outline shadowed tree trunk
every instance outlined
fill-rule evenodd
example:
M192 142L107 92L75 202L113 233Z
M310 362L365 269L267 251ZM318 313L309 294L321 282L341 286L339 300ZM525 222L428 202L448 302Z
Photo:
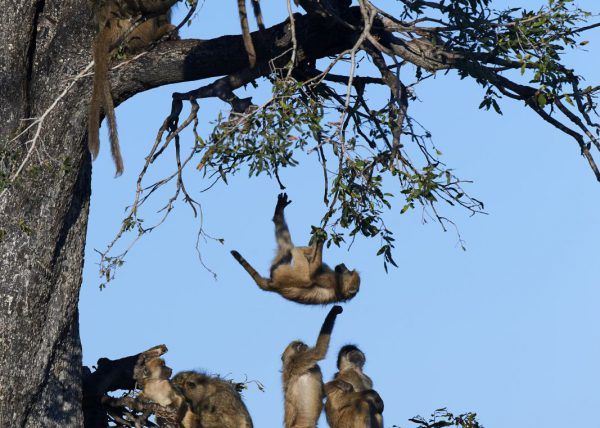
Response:
M35 144L27 162L12 186L0 199L0 354L0 426L19 427L82 426L81 395L81 353L77 309L90 197L90 156L85 148L86 100L89 78L74 87L44 119L39 136L34 140L36 127L16 141L11 141L28 123L22 119L41 117L76 73L90 61L91 12L84 1L39 1L1 1L0 29L2 41L0 120L2 124L0 143L4 161L0 168L1 191L6 190L7 182Z

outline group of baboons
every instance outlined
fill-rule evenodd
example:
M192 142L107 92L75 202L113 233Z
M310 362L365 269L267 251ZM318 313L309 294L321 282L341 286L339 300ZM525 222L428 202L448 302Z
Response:
M335 305L326 317L314 347L309 347L301 341L292 341L282 353L285 412L285 427L315 427L322 410L323 392L326 397L325 410L328 423L333 428L383 427L383 402L373 387L371 379L363 372L365 354L354 345L345 345L339 352L337 362L338 371L333 380L324 385L318 362L325 358L336 316L342 312L342 307ZM279 194L273 219L278 250L272 262L270 279L262 277L237 251L232 251L233 255L263 290L277 292L287 299L306 304L325 304L348 300L355 296L361 286L358 272L348 270L344 264L337 265L333 270L322 262L323 240L318 240L310 247L294 247L284 216L284 209L290 202L285 194Z
M338 371L332 380L324 385L321 371L318 362L325 358L336 317L344 310L335 304L325 318L314 348L301 341L292 341L285 349L282 355L282 379L284 394L284 422L286 428L304 428L315 427L322 411L324 397L326 418L331 428L383 428L383 400L373 388L372 380L363 372L366 355L355 345L344 345L338 353L337 362ZM293 247L283 211L290 202L285 194L279 194L273 219L275 228L278 250L271 266L271 274L269 279L261 277L239 253L232 251L234 256L262 289L280 293L283 297L303 304L323 304L343 301L351 298L358 292L360 281L358 273L349 270L342 264L332 270L322 262L322 241L308 247ZM234 383L194 371L180 372L169 381L170 369L165 368L162 359L152 359L147 366L149 373L141 383L142 396L164 405L174 405L183 410L178 419L183 428L221 428L252 427L251 418ZM185 398L185 407L178 404L178 393Z
M373 387L371 379L363 372L365 354L353 344L340 348L337 359L338 371L332 380L324 385L318 362L325 358L336 316L342 312L342 307L335 305L326 316L314 348L300 341L291 341L282 354L285 421L286 428L315 427L324 405L327 421L332 428L383 428L383 401ZM168 20L169 10L179 0L90 0L93 4L99 29L94 48L95 73L89 115L88 135L91 154L96 157L99 146L98 127L102 110L108 119L111 149L118 175L124 170L120 153L111 90L108 75L112 49L119 45L129 52L142 49L175 30ZM231 252L261 289L278 293L285 298L303 304L328 304L349 300L357 294L360 284L359 274L340 263L333 270L322 261L323 239L318 239L308 247L294 247L284 216L284 210L290 202L285 194L279 194L273 218L278 251L271 265L269 278L261 276L236 250ZM179 373L171 379L171 371L161 358L152 358L144 367L141 398L153 401L162 406L173 406L179 410L175 423L185 428L237 428L252 427L251 418L234 383L198 372L188 371ZM245 45L249 56L249 65L253 67L256 57L249 34L244 0L237 0ZM253 9L260 28L264 28L260 14L259 0L252 0ZM132 26L131 19L136 17L138 26Z

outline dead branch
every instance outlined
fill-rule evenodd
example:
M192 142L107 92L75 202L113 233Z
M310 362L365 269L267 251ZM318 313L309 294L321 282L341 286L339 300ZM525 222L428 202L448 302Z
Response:
M156 426L172 428L180 428L180 422L188 410L184 397L170 385L169 379L171 374L171 369L166 367L161 357L167 350L166 345L158 345L138 354L116 360L102 358L98 361L96 370L92 373L88 368L84 368L84 404L85 424L86 428L106 428L109 419L118 426L137 427L152 427ZM134 390L141 387L140 394L128 395L117 397L108 396L107 393L119 390ZM151 415L156 415L158 425L148 420Z

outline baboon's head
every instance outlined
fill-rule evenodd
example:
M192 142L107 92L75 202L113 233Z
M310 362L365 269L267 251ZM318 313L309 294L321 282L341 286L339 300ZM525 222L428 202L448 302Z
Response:
M191 403L200 403L207 394L207 387L210 379L206 374L190 371L185 371L177 374L173 379L172 384L176 386Z
M340 297L344 300L348 300L354 297L358 293L360 285L360 278L359 273L355 270L349 270L343 263L335 266L335 270L337 281L338 289L340 293Z
M165 361L161 358L153 358L145 362L144 367L144 378L149 379L169 379L172 373L172 369L165 366Z
M309 348L304 342L300 341L292 341L286 348L283 353L281 357L284 365L288 363L291 358L299 353L305 352Z
M365 355L357 346L353 345L344 345L340 350L338 354L337 366L340 371L350 368L355 368L362 369L366 361Z

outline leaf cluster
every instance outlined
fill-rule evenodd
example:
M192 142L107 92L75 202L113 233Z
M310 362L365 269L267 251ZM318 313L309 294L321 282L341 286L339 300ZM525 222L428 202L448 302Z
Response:
M397 17L364 1L355 9L362 19L353 23L356 33L356 46L339 53L321 72L322 61L313 58L297 61L298 40L294 39L290 51L271 61L269 71L245 70L184 94L174 94L174 108L157 135L155 147L168 127L169 134L161 149L151 154L152 162L172 140L176 141L177 173L146 188L140 185L145 169L138 180L135 210L158 188L177 177L175 195L168 201L166 216L180 192L189 205L194 203L183 185L182 169L194 155L199 157L198 168L210 181L205 191L219 181L227 183L230 176L244 171L251 177L264 174L275 179L284 190L284 169L297 166L308 158L321 164L324 208L320 222L312 226L312 236L327 239L327 245L339 245L358 236L380 239L377 255L383 256L384 269L396 264L393 258L394 234L385 222L389 211L403 214L421 208L423 223L432 218L444 228L455 224L441 212L441 205L460 206L472 214L484 211L483 203L464 192L464 182L442 160L442 152L434 145L431 134L409 113L409 106L417 100L416 89L421 82L444 70L455 70L461 78L473 80L485 90L479 108L501 113L500 98L505 97L521 101L542 119L575 140L598 180L600 173L591 150L600 150L600 126L596 120L598 87L579 87L582 78L564 64L564 52L586 45L579 37L591 15L573 4L573 0L551 0L537 11L518 8L495 10L491 0L399 0L401 10ZM219 114L209 134L201 137L197 132L199 99L217 96L233 108L229 117ZM271 87L271 98L260 106L253 105L250 98L240 99L233 92L245 84L254 84L259 77L266 77ZM194 146L189 157L182 162L179 158L179 132L193 122ZM181 125L177 123L183 100L193 104L190 115ZM374 89L378 84L390 91L387 101Z
M470 412L458 415L454 415L445 408L441 408L436 410L430 417L426 418L419 416L409 419L409 421L417 425L417 428L440 428L447 427L470 428L484 428L476 419L477 415L474 413Z
M313 237L318 234L328 239L327 245L341 245L347 236L352 239L359 235L370 238L379 237L381 244L376 254L383 256L385 270L391 264L396 266L392 253L395 238L384 222L385 211L392 209L393 199L398 196L404 199L400 214L418 206L434 208L436 203L444 201L451 205L460 205L474 212L483 209L481 202L467 196L460 186L461 182L438 158L442 153L433 147L429 132L419 129L420 125L410 117L405 118L405 125L401 131L413 144L407 148L394 142L393 131L399 120L399 112L392 100L380 108L372 108L361 95L353 96L354 105L346 116L342 103L342 96L323 82L299 81L289 77L272 76L272 98L265 104L240 117L219 118L209 138L197 141L197 151L204 153L201 163L205 176L227 182L227 177L245 168L250 176L264 174L279 179L279 169L298 166L299 151L316 157L323 167L324 199L327 209L319 225L312 228ZM385 189L395 182L400 186L395 193ZM416 156L421 157L418 162L409 159ZM447 220L436 214L438 220L442 222Z

